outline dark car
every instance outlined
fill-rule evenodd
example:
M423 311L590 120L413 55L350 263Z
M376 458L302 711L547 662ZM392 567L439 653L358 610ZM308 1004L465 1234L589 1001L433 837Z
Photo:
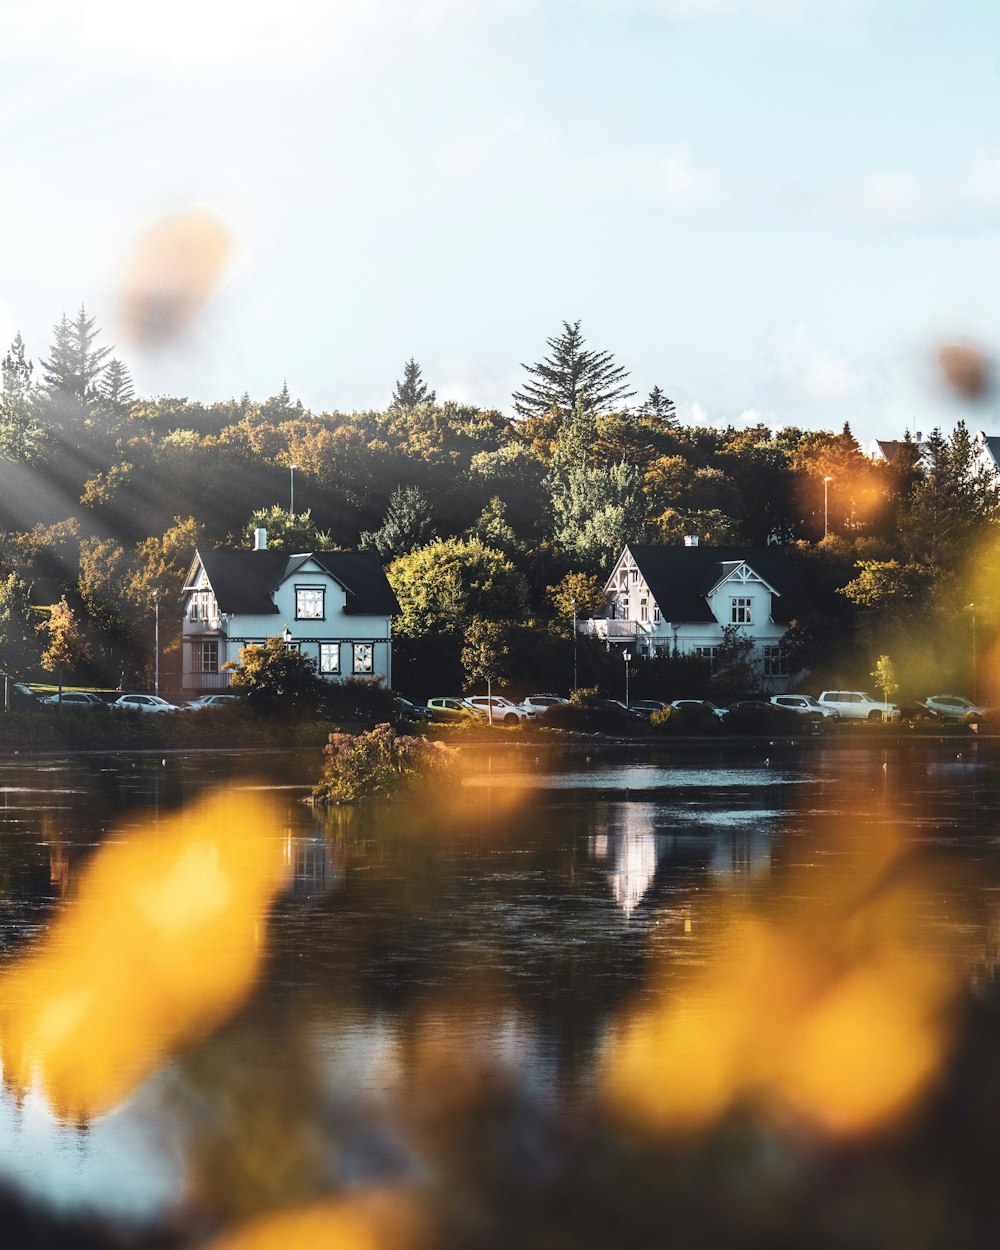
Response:
M723 727L726 732L754 734L786 734L821 733L827 720L821 712L801 712L777 706L763 699L751 698L734 701L720 711Z
M430 708L416 705L404 697L396 695L393 700L395 711L399 718L413 722L422 721L427 722L434 720L434 715Z
M39 710L42 706L42 702L37 693L24 683L7 679L5 683L5 693L6 705L10 710L17 711Z

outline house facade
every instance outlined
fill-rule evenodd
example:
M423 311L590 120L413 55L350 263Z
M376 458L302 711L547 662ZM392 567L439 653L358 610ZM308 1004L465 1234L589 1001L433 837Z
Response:
M333 681L357 677L379 678L388 686L392 680L391 619L399 607L375 552L321 552L292 554L266 549L266 535L259 531L255 550L217 549L196 552L184 586L182 641L182 677L185 690L204 691L225 689L231 676L223 667L227 661L239 662L242 650L278 636L314 660L320 675Z
M681 547L629 545L622 552L605 585L605 605L600 615L578 623L579 631L640 656L677 653L700 655L713 664L727 627L733 626L754 642L754 657L765 685L777 692L788 688L790 677L781 643L792 621L810 608L797 574L780 547L707 547L694 543Z

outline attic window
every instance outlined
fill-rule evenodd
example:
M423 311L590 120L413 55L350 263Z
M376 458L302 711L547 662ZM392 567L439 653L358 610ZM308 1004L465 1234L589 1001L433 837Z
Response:
M295 590L296 600L296 620L320 620L325 619L325 587L296 586Z
M732 597L731 602L731 616L730 620L732 624L752 624L752 607L753 601L751 597Z

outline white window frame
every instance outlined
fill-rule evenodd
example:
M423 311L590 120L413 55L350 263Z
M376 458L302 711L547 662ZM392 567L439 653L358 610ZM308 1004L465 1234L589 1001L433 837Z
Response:
M786 656L783 648L779 645L765 645L763 649L763 670L764 676L775 677L784 677L788 675L787 671Z
M740 625L753 625L753 597L735 596L731 598L731 612L730 623Z
M370 675L374 670L374 643L353 643L353 674Z
M319 670L321 674L330 675L339 675L341 670L340 663L340 642L320 642L319 647ZM332 659L332 663L327 662Z
M219 673L219 645L216 640L195 642L192 662L194 673Z
M716 671L716 664L718 649L718 645L702 645L691 648L693 654L709 661L710 667L710 672L713 676Z
M318 585L295 585L295 620L325 620L325 599L326 587ZM318 606L318 611L303 609Z

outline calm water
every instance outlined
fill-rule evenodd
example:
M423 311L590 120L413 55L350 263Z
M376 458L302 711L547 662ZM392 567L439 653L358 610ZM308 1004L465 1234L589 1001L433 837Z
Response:
M714 974L731 957L732 925L761 915L795 950L830 945L816 925L832 897L837 936L868 916L850 957L871 944L911 951L921 967L947 967L956 993L986 993L1000 949L1000 760L985 742L878 750L822 745L572 752L526 749L467 752L464 783L438 808L314 811L300 802L318 766L315 756L229 754L6 758L0 761L0 948L12 968L74 903L81 874L103 845L156 844L178 812L210 788L230 782L276 803L288 879L274 903L252 919L264 954L260 975L248 994L199 1035L172 1049L113 1110L68 1121L54 1114L40 1088L5 1092L0 1101L0 1175L53 1209L94 1207L126 1219L168 1219L193 1209L236 1213L365 1180L419 1180L449 1166L438 1115L455 1100L502 1097L519 1111L507 1125L509 1152L533 1175L543 1175L561 1148L545 1134L590 1113L627 1020L681 1001L712 1030L727 982Z

